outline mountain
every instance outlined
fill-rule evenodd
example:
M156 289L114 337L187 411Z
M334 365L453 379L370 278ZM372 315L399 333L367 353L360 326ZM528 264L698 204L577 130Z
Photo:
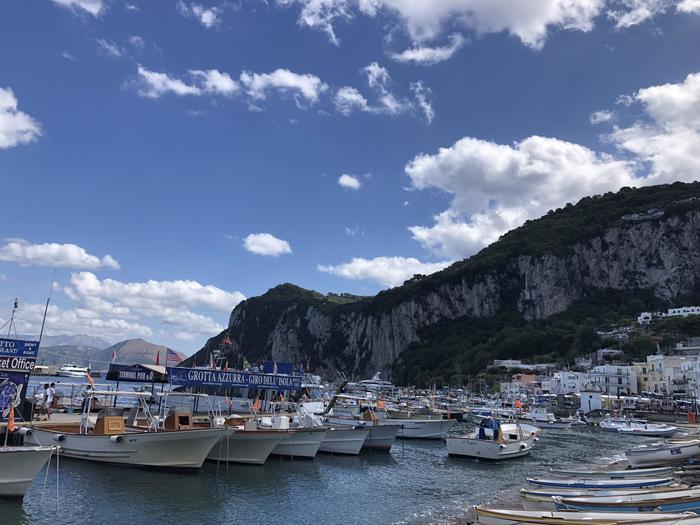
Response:
M91 363L94 370L107 370L112 360L113 351L116 356L116 362L122 364L155 364L157 356L160 352L160 364L165 365L167 347L151 343L141 339L133 339L120 342L106 348L99 348L91 346L62 345L56 346L41 346L39 351L38 362L44 364L62 365L68 363L73 363L83 367ZM184 359L185 355L177 352Z
M307 370L330 372L338 370L352 377L369 376L378 370L402 383L479 373L492 358L566 359L597 345L596 329L640 312L700 299L700 182L624 189L616 193L587 197L503 235L499 240L473 256L429 276L416 276L402 285L365 298L346 295L326 295L282 283L261 296L242 301L231 313L228 329L214 337L191 359L205 363L210 349L219 347L226 331L232 339L231 363L238 363L240 350L250 362L267 358L303 362Z
M108 347L113 344L99 337L87 335L43 335L41 346L43 347L66 346L73 346L90 347L99 349L103 349ZM34 340L38 340L39 336L38 335L24 335L18 336L19 339Z

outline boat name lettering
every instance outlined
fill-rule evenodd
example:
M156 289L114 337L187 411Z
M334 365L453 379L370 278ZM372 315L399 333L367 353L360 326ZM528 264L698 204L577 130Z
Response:
M0 369L6 370L27 371L33 371L35 367L35 360L24 357L5 357L0 359Z
M253 388L287 390L295 390L301 388L301 377L276 374L271 374L229 371L179 368L175 367L168 367L168 374L169 380L173 385L182 386L209 385L214 386L238 388Z

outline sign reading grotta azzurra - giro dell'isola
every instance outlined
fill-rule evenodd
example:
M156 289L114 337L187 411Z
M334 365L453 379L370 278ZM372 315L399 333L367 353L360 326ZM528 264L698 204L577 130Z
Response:
M225 388L250 388L280 390L297 390L301 388L301 376L257 373L234 371L210 370L191 368L182 368L168 367L169 382L175 386L213 386Z
M39 346L38 341L31 341L0 338L0 420L6 420L11 406L18 406L24 397L25 389L28 382L29 374L34 370Z

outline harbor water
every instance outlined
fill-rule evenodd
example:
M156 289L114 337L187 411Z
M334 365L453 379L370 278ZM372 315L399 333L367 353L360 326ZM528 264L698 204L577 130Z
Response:
M502 463L491 463L449 458L441 441L397 441L390 453L364 453L358 457L319 455L313 460L282 460L271 457L263 467L208 463L195 475L102 465L61 458L57 493L55 461L35 479L23 502L0 501L0 524L136 523L228 523L417 524L431 523L452 524L469 523L470 506L491 502L498 504L517 504L517 491L528 476L546 475L549 468L608 462L621 459L625 449L640 443L649 443L648 439L603 432L585 427L580 430L546 430L531 456Z

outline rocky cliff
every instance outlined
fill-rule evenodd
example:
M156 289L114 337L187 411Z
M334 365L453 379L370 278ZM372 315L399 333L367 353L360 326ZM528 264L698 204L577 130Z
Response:
M343 295L324 295L285 284L238 305L230 316L228 332L234 343L231 352L233 362L242 353L248 360L270 358L303 362L306 367L327 371L338 370L355 377L382 371L388 374L396 360L407 348L419 346L427 330L437 326L449 328L450 323L489 318L508 311L528 322L545 319L563 312L595 290L644 291L658 304L666 304L697 289L700 282L700 183L678 184L622 191L618 193L586 198L574 206L570 205L510 232L475 256L430 276L416 276L402 286L365 298ZM207 349L220 343L223 334L218 334L194 358L205 363Z

